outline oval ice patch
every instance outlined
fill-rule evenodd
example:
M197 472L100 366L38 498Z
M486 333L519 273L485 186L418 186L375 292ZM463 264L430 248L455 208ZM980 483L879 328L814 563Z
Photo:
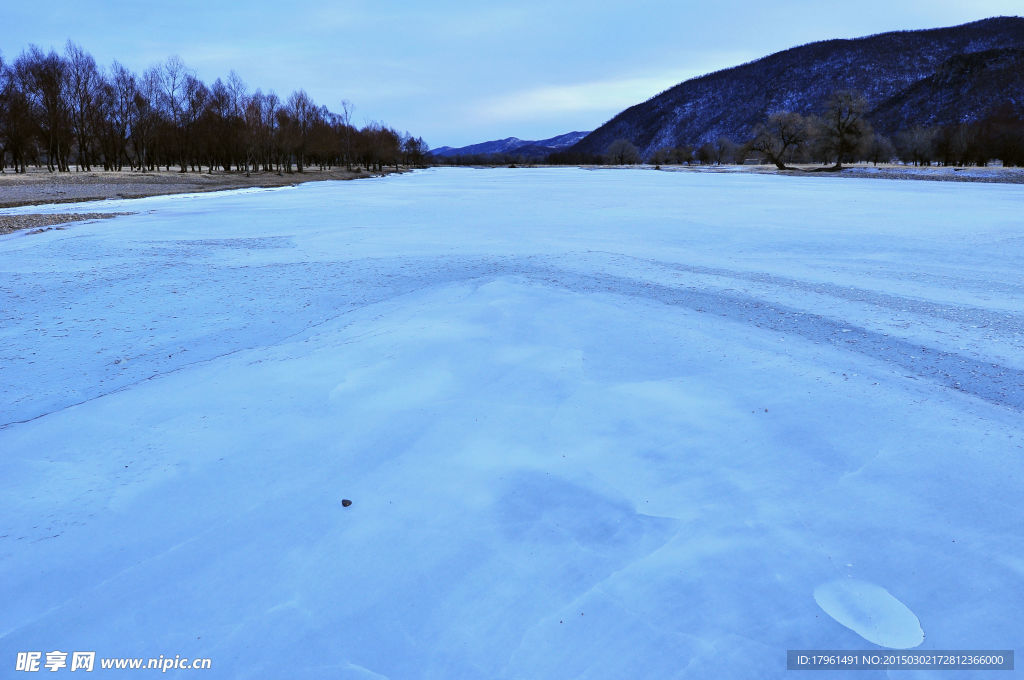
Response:
M923 642L924 634L917 616L906 606L884 588L871 583L854 579L841 579L822 584L815 589L814 597L818 605L830 616L868 641L887 648L904 649L915 647Z

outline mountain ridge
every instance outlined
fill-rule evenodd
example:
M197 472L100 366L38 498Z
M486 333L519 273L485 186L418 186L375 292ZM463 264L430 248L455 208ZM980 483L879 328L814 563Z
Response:
M950 91L974 92L973 100L962 102L957 111L960 118L976 119L986 113L978 107L995 108L1003 97L1019 108L1024 108L1024 83L1013 74L1024 71L1024 63L1014 51L1024 49L1024 17L995 17L951 27L881 33L854 39L829 39L789 48L740 65L712 72L680 83L639 104L626 108L568 150L586 154L602 154L615 139L625 138L638 147L645 158L659 148L704 144L725 136L739 141L750 137L754 127L774 111L789 110L804 114L817 113L832 90L851 89L864 93L872 108L869 118L878 130L889 133L908 125L929 124L929 118L912 107L953 100ZM997 71L961 69L960 79L926 81L940 72L954 73L957 57L1004 49L1001 76L974 91L966 80L978 75L993 76ZM931 115L932 124L955 122L947 117Z
M442 146L430 152L435 156L445 157L471 155L513 154L531 157L543 157L554 151L565 149L575 144L589 134L589 131L573 131L542 140L524 140L514 137L487 141L461 147Z

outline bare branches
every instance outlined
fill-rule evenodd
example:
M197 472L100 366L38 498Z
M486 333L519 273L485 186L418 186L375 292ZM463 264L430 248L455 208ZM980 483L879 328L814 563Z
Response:
M371 124L358 131L352 124L353 104L342 100L340 115L316 103L302 88L292 93L283 105L275 93L250 92L246 83L234 70L208 87L177 55L137 75L116 61L107 69L100 68L89 53L69 40L62 54L30 45L12 64L0 58L0 172L10 162L17 171L25 171L27 164L44 165L51 171L69 171L72 163L85 172L100 164L106 170L120 170L125 165L142 171L178 165L181 172L220 169L227 171L303 171L310 166L325 168L361 163L368 169L404 162L423 163L428 148L422 139L400 134L384 125Z
M766 123L757 127L751 148L764 154L768 160L783 170L788 169L786 163L791 162L795 156L804 149L810 137L810 125L807 119L799 114L791 112L778 112L771 115Z
M825 110L818 123L820 144L824 152L835 159L834 169L841 169L843 162L850 162L864 154L872 138L872 129L866 118L868 107L867 100L859 93L848 90L841 90L833 93L827 102Z

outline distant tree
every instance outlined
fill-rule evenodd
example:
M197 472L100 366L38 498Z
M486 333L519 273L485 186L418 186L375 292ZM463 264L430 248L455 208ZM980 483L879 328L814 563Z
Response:
M653 152L648 160L648 163L660 166L661 165L670 163L672 159L671 149L667 147L663 147Z
M700 164L712 164L733 163L743 159L738 159L740 146L727 137L723 136L718 138L715 142L708 142L700 146L692 155Z
M876 133L872 137L871 141L868 147L867 159L877 166L880 163L889 163L896 155L895 147L888 137Z
M285 108L287 124L290 132L291 148L297 168L300 173L304 171L305 157L310 132L312 128L316 114L316 107L312 100L304 90L299 90L292 93L289 98Z
M102 163L104 170L119 170L126 163L140 172L178 164L182 172L221 168L225 171L250 169L301 171L314 163L322 170L343 163L351 167L357 160L377 169L402 163L423 164L429 149L423 140L374 122L358 132L351 124L353 106L345 100L341 116L319 106L302 90L295 91L284 106L275 94L249 93L246 84L234 70L209 87L175 55L137 76L116 61L106 73L84 49L68 40L63 55L31 45L12 63L0 57L0 173L11 163L17 172L25 172L27 164L44 165L51 171L67 172L73 161L81 171Z
M40 140L46 151L46 163L49 171L69 171L69 161L72 133L66 95L68 83L67 62L53 50L46 54L37 46L32 45L15 61L15 68L23 85L23 91L28 95L33 116L37 122Z
M228 78L227 87L230 97L230 115L236 117L241 117L247 104L248 92L247 86L243 79L234 70L230 70Z
M421 137L413 138L406 132L402 138L402 150L405 164L411 166L417 166L422 165L425 161L426 156L429 152L429 147Z
M163 107L161 106L162 94L161 76L158 67L153 67L146 70L138 81L133 101L133 114L134 124L131 129L130 136L135 157L135 166L142 171L155 169L162 160L160 156L163 147L167 145L164 132L168 125Z
M176 126L180 121L184 97L184 82L189 70L179 56L173 54L158 68L157 73L159 77L161 103L169 114L170 120Z
M73 132L77 143L77 152L78 170L91 171L92 157L92 147L96 140L97 111L102 95L102 79L93 57L69 40L66 45L65 56L67 67L67 86L65 94Z
M181 155L180 164L184 173L186 166L191 165L194 171L199 170L200 157L209 150L198 147L198 143L202 140L196 133L201 121L206 113L210 100L210 92L204 83L193 74L189 73L185 78L183 84L183 105L181 115Z
M718 158L717 163L742 163L743 159L743 150L741 145L739 145L730 138L726 136L719 136L715 142L714 146Z
M865 147L872 140L872 130L866 118L867 100L859 93L849 90L838 90L831 95L826 105L825 110L818 122L819 142L825 153L834 160L834 169L840 169L844 162L852 162L864 154Z
M977 125L978 147L977 155L983 159L998 159L1006 166L1024 166L1024 113L1011 102L1005 102L997 107Z
M896 140L897 153L901 160L917 165L929 164L934 156L934 142L936 135L935 130L921 126L916 126L908 130L902 131L897 135Z
M699 147L696 152L695 155L698 162L703 165L712 164L717 164L719 159L715 145L710 142L707 142Z
M339 157L341 152L341 141L339 131L339 118L325 106L319 106L315 114L309 136L310 152L310 160L316 163L321 171L331 167Z
M222 79L217 78L209 88L208 100L197 131L198 143L203 149L209 173L218 165L226 171L230 171L232 160L234 159L232 115L232 96Z
M238 170L244 170L248 171L253 161L252 148L249 142L249 131L246 126L245 116L249 101L248 88L244 80L232 69L228 74L227 87L229 95L229 109L225 125L226 145L229 156L235 163Z
M250 138L253 149L253 153L264 171L271 171L279 158L277 140L278 132L277 128L279 101L275 93L264 94L258 89L250 99L246 112L246 124L250 132Z
M183 119L186 103L186 77L191 74L179 56L173 55L156 69L159 87L158 95L154 102L160 113L162 119L158 127L163 149L163 163L169 171L171 164L176 163L180 165L180 172L186 172L186 134L183 124Z
M960 123L945 126L938 130L935 139L935 150L939 161L944 165L953 165L962 166L974 160L977 156L977 126L966 123Z
M810 138L810 127L806 118L795 112L778 112L771 115L766 123L757 126L751 145L752 150L760 152L772 163L782 170L789 169L786 163L791 162L794 156L804 148Z
M544 160L545 163L556 165L593 165L600 164L603 160L600 155L591 153L569 150L552 152Z
M343 144L343 154L344 162L348 170L352 170L354 149L353 140L356 132L352 124L352 117L355 107L349 100L341 100L341 106L342 110L339 115L342 128Z
M105 169L121 170L123 161L128 158L128 144L132 130L136 122L137 110L133 103L138 93L138 83L135 75L116 60L111 66L109 79L105 81L104 96L105 147L104 158Z
M359 144L361 152L362 161L367 170L375 169L379 170L388 165L394 165L397 169L401 156L401 138L397 132L377 122L371 122L359 132Z
M693 147L683 144L685 145L675 146L669 150L669 162L677 164L689 164L694 158L694 151Z
M606 151L606 157L610 164L621 165L630 165L640 163L640 158L639 149L626 139L617 139L610 144Z
M8 70L3 58L2 53L0 53L0 173L5 172L6 164L7 149L9 142L8 136L9 124L9 103L7 92Z

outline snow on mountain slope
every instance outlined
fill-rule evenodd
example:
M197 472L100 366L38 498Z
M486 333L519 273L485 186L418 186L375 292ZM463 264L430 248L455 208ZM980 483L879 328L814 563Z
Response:
M864 93L871 109L867 117L875 129L888 135L920 125L946 124L980 120L1005 103L1018 110L1024 95L1019 50L1024 49L1024 17L994 17L958 26L912 31L895 31L860 38L824 40L770 54L758 60L684 81L648 100L625 109L578 143L573 151L601 155L615 139L625 138L637 146L645 159L658 149L714 142L724 135L738 142L751 139L755 127L776 111L793 111L803 114L821 113L834 90L850 89ZM992 54L978 62L974 57L992 49Z
M42 233L0 237L0 452L0 662L11 670L18 650L96 650L99 656L209 656L215 678L453 678L783 678L786 649L872 648L874 643L930 649L1012 648L1018 641L1024 547L1020 531L1024 390L1023 236L1020 186L566 169L538 170L443 169L357 182L305 184L295 188L107 202L90 210L130 208L139 214Z

